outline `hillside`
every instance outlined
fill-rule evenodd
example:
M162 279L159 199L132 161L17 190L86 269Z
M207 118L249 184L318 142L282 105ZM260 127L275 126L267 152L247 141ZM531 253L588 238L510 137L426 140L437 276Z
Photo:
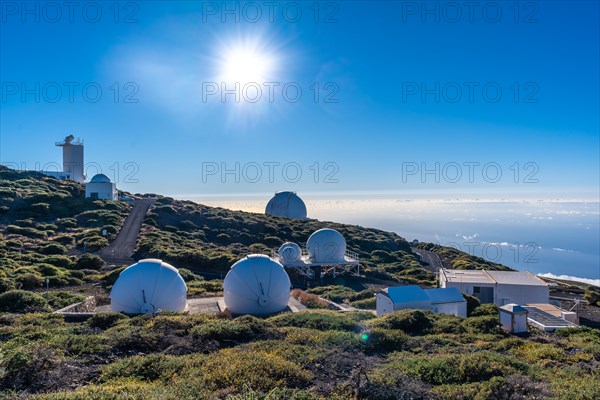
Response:
M534 398L589 399L600 398L600 331L582 328L551 335L534 330L524 337L511 336L497 329L497 308L470 301L469 319L417 311L404 311L377 318L367 311L339 313L323 309L263 318L194 314L163 314L131 317L115 313L99 314L84 322L67 322L62 315L49 313L92 294L102 303L108 302L108 292L123 266L108 265L91 253L108 245L116 236L131 208L129 203L85 200L81 184L49 178L35 172L17 172L0 166L0 398L69 399L354 399L530 399ZM295 279L299 285L310 283L311 290L299 294L311 300L315 295L363 308L373 307L373 288L385 282L433 284L433 274L425 269L406 240L393 233L357 226L311 220L291 220L223 209L159 196L144 221L135 257L160 257L179 267L192 297L219 294L222 280L202 277L224 274L232 263L247 253L269 253L287 239L303 244L312 232L325 226L337 229L346 237L349 248L360 253L364 278L342 277L311 282ZM507 269L451 249L420 242L417 247L437 252L445 265L462 268Z

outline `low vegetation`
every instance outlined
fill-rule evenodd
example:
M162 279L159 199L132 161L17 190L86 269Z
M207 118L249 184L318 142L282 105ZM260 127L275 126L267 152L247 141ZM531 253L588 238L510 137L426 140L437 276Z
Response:
M413 399L600 399L600 331L582 327L549 334L535 330L524 336L510 336L498 328L497 308L468 297L468 319L409 309L377 318L371 311L375 306L374 287L393 283L434 284L434 276L424 268L405 240L392 233L349 225L285 219L221 209L160 197L146 218L136 256L162 258L178 266L192 296L212 296L222 292L222 277L234 261L251 252L269 253L284 241L303 243L314 230L327 226L340 230L348 240L349 248L360 252L365 278L342 276L311 283L311 290L294 290L293 295L310 310L264 317L174 313L132 316L115 313L97 314L85 321L74 321L50 312L84 299L90 293L103 300L125 266L107 267L98 256L82 253L84 241L88 251L104 246L115 237L130 209L125 203L84 200L81 185L28 172L16 172L0 166L0 398L48 400L69 399L226 399L230 400ZM447 266L458 268L507 268L446 248L420 242L417 246L437 252ZM330 309L330 301L363 311L336 312ZM588 288L587 300L597 303L597 292Z

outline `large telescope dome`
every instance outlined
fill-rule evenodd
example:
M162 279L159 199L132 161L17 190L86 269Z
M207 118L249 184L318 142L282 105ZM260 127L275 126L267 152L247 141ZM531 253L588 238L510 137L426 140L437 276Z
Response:
M252 254L238 261L233 265L225 277L223 285L224 291L224 301L228 310L236 314L253 314L258 315L275 313L284 310L287 306L290 296L291 283L288 275L282 265L265 255Z
M276 192L274 197L269 201L266 207L265 213L274 216L292 218L307 218L307 210L304 202L295 192L287 191Z
M319 263L341 263L345 262L346 242L343 236L336 230L325 228L317 231L312 234L307 241L307 250L309 258L312 262Z
M153 313L161 310L168 311L184 311L187 306L187 288L185 282L176 268L158 259L144 259L130 266L121 272L110 293L112 311L123 312L132 314L143 313Z

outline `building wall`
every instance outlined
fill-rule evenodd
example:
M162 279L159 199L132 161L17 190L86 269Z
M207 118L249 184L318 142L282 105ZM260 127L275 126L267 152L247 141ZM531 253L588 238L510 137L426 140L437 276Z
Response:
M394 307L392 302L390 298L384 294L378 293L376 296L376 311L378 316L381 316L394 311Z
M462 293L470 295L474 295L474 287L494 287L494 304L500 306L511 303L521 304L538 303L548 303L549 299L549 286L527 285L485 284L478 284L468 283L468 284L452 282L445 282L445 287L455 287Z
M514 333L518 333L527 332L527 314L514 314L507 312L500 311L500 322L504 330L508 332Z
M456 303L451 303L433 304L430 308L432 312L436 313L449 314L455 315L461 317L467 317L467 307L466 302L454 302Z
M98 193L98 199L109 200L117 200L118 198L116 187L115 183L86 183L86 198L91 198L93 193Z
M504 285L499 284L495 295L495 304L500 306L511 303L521 304L522 305L532 303L549 303L549 286L521 285Z

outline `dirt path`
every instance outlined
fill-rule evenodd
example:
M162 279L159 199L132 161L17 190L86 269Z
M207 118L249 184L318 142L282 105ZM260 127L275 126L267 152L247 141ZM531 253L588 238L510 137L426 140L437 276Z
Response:
M155 201L155 199L149 198L135 200L134 205L130 213L115 240L108 246L95 253L99 256L108 264L130 264L134 262L132 257L134 252L138 236L145 216L148 210Z
M420 249L412 248L413 252L420 255L422 261L428 264L424 267L432 272L436 273L440 268L443 268L443 265L439 257L435 253L428 251Z

